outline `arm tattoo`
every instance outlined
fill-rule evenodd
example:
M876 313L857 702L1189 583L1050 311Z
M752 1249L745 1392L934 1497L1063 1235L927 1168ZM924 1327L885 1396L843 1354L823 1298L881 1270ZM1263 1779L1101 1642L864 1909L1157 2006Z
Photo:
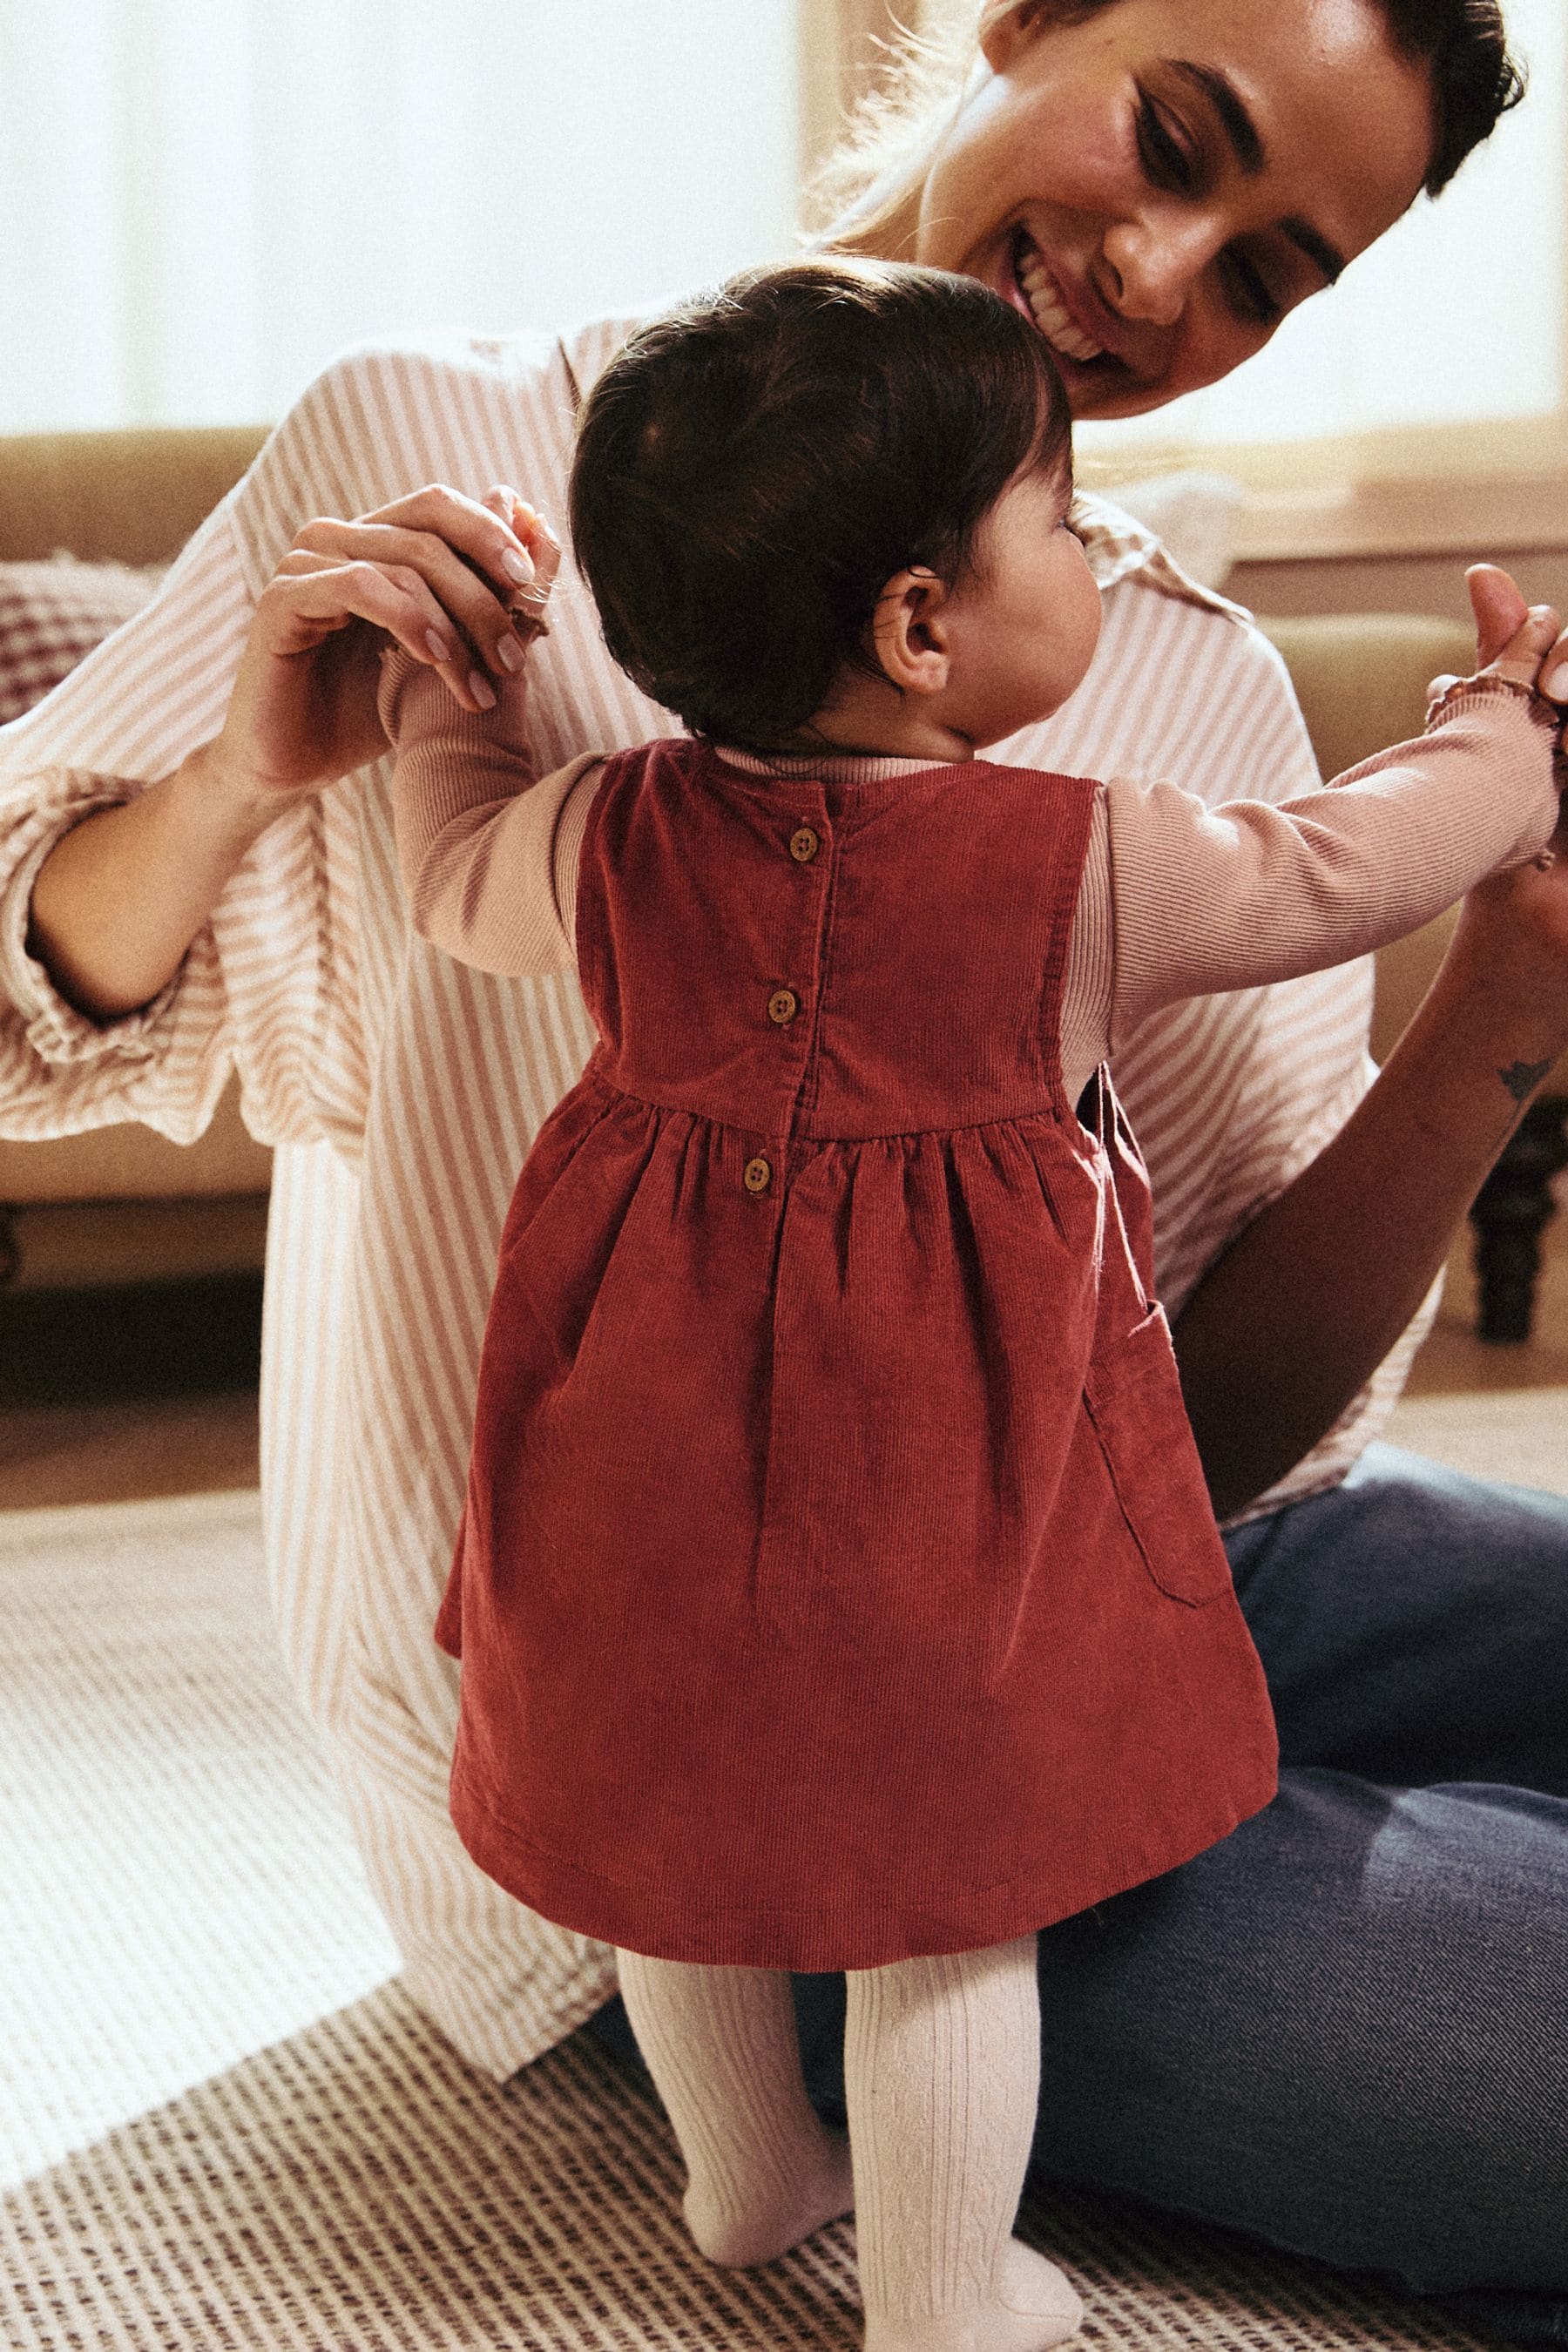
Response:
M1515 1101L1521 1104L1551 1066L1550 1062L1528 1063L1517 1061L1510 1066L1499 1069L1497 1074L1504 1086Z

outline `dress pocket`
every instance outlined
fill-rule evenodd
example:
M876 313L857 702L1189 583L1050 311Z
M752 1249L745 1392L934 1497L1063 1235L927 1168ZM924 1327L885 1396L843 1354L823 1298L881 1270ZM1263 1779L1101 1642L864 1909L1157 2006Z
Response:
M1210 1602L1231 1591L1231 1578L1184 1407L1167 1320L1157 1303L1127 1335L1103 1346L1089 1367L1085 1398L1121 1510L1150 1575L1163 1592L1191 1606Z

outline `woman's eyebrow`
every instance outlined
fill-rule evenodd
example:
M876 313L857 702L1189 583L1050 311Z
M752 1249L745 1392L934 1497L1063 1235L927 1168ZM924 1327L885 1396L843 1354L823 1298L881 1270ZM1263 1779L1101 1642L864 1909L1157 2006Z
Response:
M1169 59L1168 68L1206 95L1221 124L1241 170L1247 176L1257 176L1264 168L1266 156L1262 140L1238 91L1226 74L1218 68L1186 59Z
M1265 169L1267 155L1263 142L1242 97L1229 78L1218 68L1194 60L1173 58L1166 61L1169 69L1206 96L1243 173L1254 178ZM1313 262L1331 287L1346 268L1345 257L1327 238L1298 215L1281 221L1280 229Z

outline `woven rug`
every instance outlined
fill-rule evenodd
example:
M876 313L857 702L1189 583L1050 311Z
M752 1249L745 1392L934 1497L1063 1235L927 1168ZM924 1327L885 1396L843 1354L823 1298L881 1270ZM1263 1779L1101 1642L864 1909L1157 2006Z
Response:
M500 2087L467 2067L416 2013L395 1980L395 1954L365 1890L330 1785L282 1681L266 1618L255 1496L0 1516L0 1677L5 1686L0 1989L0 2339L10 2352L459 2352L854 2351L859 2334L851 2229L842 2222L763 2272L724 2273L694 2254L679 2221L679 2162L659 2109L582 2036ZM1411 2301L1213 2231L1072 2195L1029 2204L1024 2231L1069 2269L1089 2305L1084 2347L1194 2352L1468 2352L1486 2341Z

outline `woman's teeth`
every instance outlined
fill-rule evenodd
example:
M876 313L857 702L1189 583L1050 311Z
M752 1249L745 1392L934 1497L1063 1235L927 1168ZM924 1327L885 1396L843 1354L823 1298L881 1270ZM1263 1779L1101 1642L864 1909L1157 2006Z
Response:
M1093 343L1077 328L1061 301L1058 290L1033 245L1026 240L1019 244L1015 273L1037 326L1051 347L1076 362L1087 362L1103 356L1102 348Z

